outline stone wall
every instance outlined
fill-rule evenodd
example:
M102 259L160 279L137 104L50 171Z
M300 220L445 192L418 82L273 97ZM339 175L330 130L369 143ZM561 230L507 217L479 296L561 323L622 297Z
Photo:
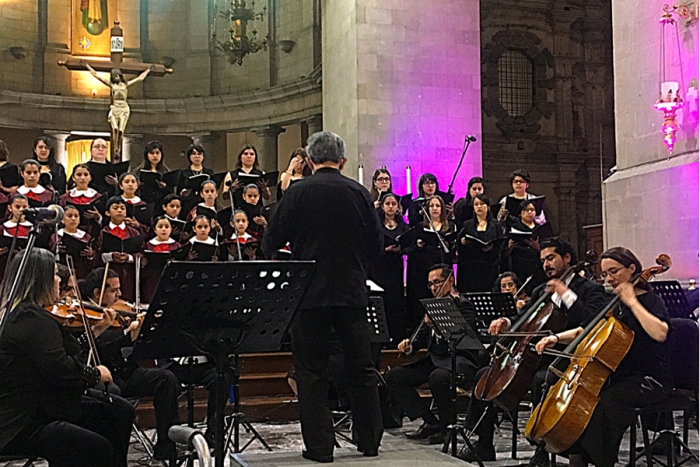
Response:
M673 154L669 155L663 142L661 130L662 115L651 106L659 97L659 19L667 2L659 0L632 0L628 2L615 2L613 12L615 72L615 107L618 163L616 173L605 181L604 202L605 243L607 247L625 246L637 254L645 267L652 265L655 257L661 253L670 254L674 265L662 279L698 279L698 108L697 93L698 71L698 23L688 26L680 19L681 57L676 52L675 34L667 33L669 65L666 79L677 81L682 65L686 104L678 113L681 126ZM694 78L696 88L687 93L687 87Z

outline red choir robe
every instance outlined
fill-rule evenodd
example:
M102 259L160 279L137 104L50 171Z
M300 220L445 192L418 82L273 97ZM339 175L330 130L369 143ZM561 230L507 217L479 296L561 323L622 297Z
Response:
M135 281L136 277L135 270L134 256L140 253L140 246L143 242L143 236L140 231L123 223L118 226L110 222L100 232L95 249L100 255L99 259L102 264L110 263L109 267L119 274L120 279L121 295L124 300L132 302L135 301ZM118 251L105 245L107 236L111 236L121 240L123 245L125 240L140 238L139 241L131 240L133 241L128 243L139 244L139 248L131 249L136 251L123 251L131 256L128 263L119 263L113 262L111 253Z

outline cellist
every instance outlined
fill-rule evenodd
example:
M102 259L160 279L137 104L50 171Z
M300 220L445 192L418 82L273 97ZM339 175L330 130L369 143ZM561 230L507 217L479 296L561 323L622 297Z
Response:
M631 347L615 371L608 379L600 394L600 399L589 422L580 438L567 452L572 467L581 467L591 463L598 467L613 467L617 459L622 438L634 419L636 408L661 402L669 397L672 382L668 368L669 360L664 342L669 329L670 317L663 300L652 292L650 287L645 281L639 281L634 287L631 282L634 276L642 271L641 263L631 251L622 247L613 247L601 255L601 274L614 289L614 293L620 297L621 303L614 312L615 317L635 333ZM535 346L539 353L559 343L570 343L583 332L583 327L576 328L543 338Z
M576 273L565 281L560 280L565 271L578 262L572 245L566 240L555 237L541 241L540 260L548 282L535 288L529 302L521 308L519 317L530 311L528 305L536 302L545 293L554 292L551 298L552 304L567 312L567 322L564 329L573 329L584 325L608 302L609 297L601 285L583 278ZM489 402L481 401L473 394L465 423L468 429L472 429L484 410L488 410L476 429L479 439L474 445L474 452L467 452L464 459L470 461L475 461L477 455L482 461L495 459L495 450L493 441L496 419L496 412ZM530 387L535 403L541 399L542 387L547 369L554 358L544 357ZM507 318L498 318L490 323L489 334L497 335L508 330L512 322ZM530 465L548 465L548 455L544 449L538 449L530 461ZM476 377L477 381L488 368L481 368Z

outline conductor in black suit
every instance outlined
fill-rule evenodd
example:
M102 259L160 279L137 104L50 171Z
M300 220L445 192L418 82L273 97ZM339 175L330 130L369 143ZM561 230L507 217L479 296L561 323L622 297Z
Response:
M342 345L351 398L358 449L366 456L376 456L383 431L376 377L369 344L370 331L365 321L369 297L366 281L371 257L381 254L382 242L379 223L369 192L360 184L342 175L341 170L346 162L344 142L337 134L319 131L308 138L306 150L313 175L294 184L286 192L263 238L262 247L267 257L275 257L278 250L290 242L293 260L316 260L316 271L292 324L291 331L294 366L296 370L302 434L305 446L304 458L320 462L333 462L334 432L328 397L329 334L334 330Z

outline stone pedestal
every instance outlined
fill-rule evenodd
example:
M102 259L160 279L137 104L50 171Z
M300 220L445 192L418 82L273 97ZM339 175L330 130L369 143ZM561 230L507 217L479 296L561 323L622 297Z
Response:
M252 130L258 138L258 145L256 145L258 152L259 162L262 169L268 172L277 170L278 152L278 135L286 130L282 127L274 125L266 126L267 127L256 128Z
M393 185L400 194L405 190L405 165L411 165L414 182L422 173L431 172L438 177L441 189L446 189L457 166L467 134L477 136L477 142L472 144L455 185L455 193L465 193L468 178L481 174L481 124L479 0L445 0L429 3L418 0L393 1L346 0L324 2L322 11L323 49L323 129L339 134L346 141L348 162L345 174L356 179L360 163L368 175L384 164L392 174ZM365 176L367 187L371 177Z
M674 262L672 268L663 276L663 280L676 279L683 281L698 277L698 128L697 97L691 99L687 89L682 91L687 104L677 113L681 126L673 154L669 155L663 141L661 126L664 118L651 106L659 98L659 21L665 1L631 0L627 2L613 2L613 52L614 56L617 171L605 181L603 188L603 206L604 240L606 248L617 246L627 247L638 256L644 267L653 266L655 257L661 253L668 253ZM666 36L668 60L665 79L679 81L682 62L683 80L686 86L698 75L698 23L688 26L685 21L677 19L681 40L680 61L676 51L675 34ZM649 70L644 79L640 79L639 70Z

